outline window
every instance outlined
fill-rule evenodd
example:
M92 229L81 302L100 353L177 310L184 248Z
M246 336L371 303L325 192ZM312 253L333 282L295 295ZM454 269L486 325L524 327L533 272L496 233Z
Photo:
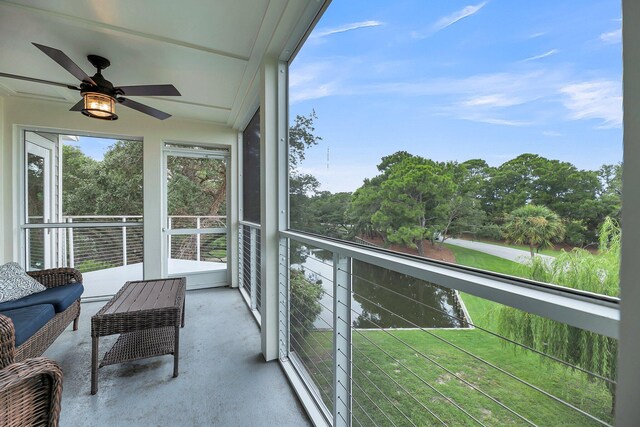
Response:
M332 2L290 65L290 228L444 262L617 297L621 204L622 138L621 89L621 12L619 2L592 0L577 8L570 2L546 2L527 5L495 2L426 4L422 2L368 3L365 9L345 0ZM568 273L577 266L588 264L591 272L579 278Z
M260 224L260 198L261 194L260 185L260 111L258 110L253 117L243 132L242 175L243 213L243 220Z

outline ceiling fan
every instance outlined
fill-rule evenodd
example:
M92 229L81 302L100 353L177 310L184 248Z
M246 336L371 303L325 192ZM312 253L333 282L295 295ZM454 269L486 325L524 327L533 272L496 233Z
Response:
M105 120L115 120L119 117L115 113L115 106L116 102L161 120L171 117L172 115L124 97L127 96L181 96L180 92L171 84L127 86L114 87L112 83L103 77L101 71L110 66L110 61L98 55L87 55L88 61L98 70L94 76L90 77L61 50L35 43L31 43L82 82L79 86L0 72L0 77L4 77L64 87L79 91L83 99L73 106L69 111L79 111L83 114L90 117Z

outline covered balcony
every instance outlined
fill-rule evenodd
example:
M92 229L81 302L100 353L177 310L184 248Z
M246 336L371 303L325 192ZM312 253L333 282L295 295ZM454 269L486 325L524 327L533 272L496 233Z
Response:
M640 195L633 183L640 181L640 84L639 3L622 0L624 87L624 189L621 233L615 230L599 249L618 249L615 267L598 266L589 271L599 284L613 279L619 292L612 295L568 285L550 276L521 276L486 265L467 265L422 253L448 237L446 232L423 224L417 253L406 250L408 237L389 239L378 224L343 223L331 216L333 205L313 205L326 216L300 208L300 199L323 193L297 179L313 168L301 168L305 149L314 145L313 115L293 118L292 87L317 73L341 73L332 61L358 63L365 60L346 50L293 75L293 63L305 46L323 46L325 36L384 25L383 18L336 26L321 26L329 11L348 12L338 1L157 1L102 3L30 1L0 1L0 220L0 264L16 261L27 270L69 267L82 271L84 288L78 332L68 328L43 354L60 365L64 373L60 425L231 425L402 426L459 425L636 426L640 417L640 311L638 247L640 232ZM180 376L171 378L172 356L162 356L99 369L100 391L91 396L91 318L127 281L186 277L186 323L180 338ZM91 76L87 55L100 55L112 63L101 73L123 91L114 95L116 121L100 120L80 114L78 85L88 85L33 43L58 49ZM458 4L460 10L425 33L413 32L410 39L420 41L485 7L486 2L475 5ZM182 95L137 95L130 85L173 84ZM380 182L388 166L409 156L400 145L364 183ZM345 87L339 96L363 96L363 87L382 94L404 85ZM339 129L322 129L329 135L367 128L356 114ZM383 217L379 192L360 205L365 210L376 204L376 218ZM373 68L380 75L404 66L399 59ZM334 88L329 84L313 88L317 100L330 95ZM424 166L417 163L398 175L405 177ZM394 197L410 191L388 184ZM387 211L387 230L399 212ZM348 49L372 45L357 39ZM102 340L105 348L117 338ZM531 243L531 263L537 258Z

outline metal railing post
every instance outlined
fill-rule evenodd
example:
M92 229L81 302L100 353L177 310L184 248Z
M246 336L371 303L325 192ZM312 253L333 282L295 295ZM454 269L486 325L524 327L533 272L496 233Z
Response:
M244 289L244 226L239 224L238 229L238 258L237 256L238 262L238 282L239 288Z
M289 283L290 278L289 271L289 241L285 238L280 238L279 253L279 278L279 313L280 317L279 328L279 358L283 359L288 356L289 344Z
M200 261L201 255L201 247L200 249L201 238L200 233L196 234L196 251L197 261ZM201 226L201 217L198 216L196 219L196 229L199 230Z
M123 265L126 266L127 264L127 227L123 225L122 230L123 251ZM126 217L123 217L122 220L123 223L126 223Z
M168 246L167 244L168 252L168 257L169 261L171 259L172 249L172 236L169 232L168 237ZM170 215L168 218L168 228L166 229L171 230L172 228L172 218Z
M352 393L351 382L351 362L352 358L351 351L351 281L350 269L351 259L334 252L333 261L333 279L334 286L333 293L334 333L333 337L334 343L334 402L333 425L337 427L350 427L352 410L351 397Z
M257 309L257 294L256 290L258 277L257 276L257 231L255 227L250 227L250 289L251 305L251 309Z
M70 263L69 267L74 268L75 268L75 264L74 243L74 232L73 228L69 228L69 263ZM71 223L73 222L73 218L68 218L68 222Z

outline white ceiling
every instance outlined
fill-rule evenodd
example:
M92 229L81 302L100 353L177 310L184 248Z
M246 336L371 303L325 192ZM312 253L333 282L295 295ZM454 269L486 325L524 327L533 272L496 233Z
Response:
M294 46L302 36L301 31L309 26L321 2L312 0L90 0L27 0L17 3L0 0L0 72L72 84L79 83L74 77L30 43L34 42L62 50L90 76L96 73L86 58L89 53L109 58L111 65L102 75L116 86L147 84L172 84L182 93L181 97L166 98L132 97L133 99L179 117L202 120L240 127L257 105L258 93L257 77L261 61L266 52L279 54L288 46ZM70 107L80 99L79 93L65 88L0 77L0 95L33 97L64 102ZM136 111L120 106L117 114L142 114Z

